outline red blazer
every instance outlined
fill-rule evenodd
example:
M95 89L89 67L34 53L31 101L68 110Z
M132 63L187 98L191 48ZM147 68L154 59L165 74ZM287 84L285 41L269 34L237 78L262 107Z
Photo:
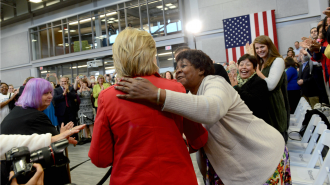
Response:
M98 102L98 110L94 126L93 137L88 155L91 159L92 163L98 167L104 167L113 166L110 182L111 185L143 184L174 185L172 184L189 185L198 185L197 180L189 153L181 134L185 133L190 149L195 151L204 146L207 140L208 134L202 125L188 120L180 116L171 113L159 111L159 108L149 105L140 104L120 99L115 96L118 94L124 94L112 87L101 92ZM180 83L162 78L157 74L155 75L142 77L147 79L156 86L160 88L185 93L184 87Z

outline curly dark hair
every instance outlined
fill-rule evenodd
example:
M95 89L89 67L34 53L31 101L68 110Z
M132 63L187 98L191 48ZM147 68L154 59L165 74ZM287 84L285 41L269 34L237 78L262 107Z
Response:
M204 76L213 75L215 72L213 62L209 56L202 51L200 50L187 50L180 52L176 57L176 61L178 62L184 59L188 60L196 69L199 68L202 72L204 69Z
M253 68L256 69L259 63L258 62L257 58L254 56L249 54L245 54L241 57L240 57L237 63L239 65L241 61L246 60L244 59L248 59L253 65Z

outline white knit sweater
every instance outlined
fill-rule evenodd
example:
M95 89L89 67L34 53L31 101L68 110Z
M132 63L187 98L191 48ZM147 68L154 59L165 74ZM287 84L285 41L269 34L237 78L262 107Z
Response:
M189 95L166 90L166 98L163 111L171 112L180 115L196 122L202 123L209 133L207 143L204 147L205 152L214 169L224 183L232 185L253 184L264 184L273 174L279 163L284 152L285 143L281 134L275 129L260 119L254 116L242 100L238 94L222 77L210 75L204 78L198 90L197 95Z

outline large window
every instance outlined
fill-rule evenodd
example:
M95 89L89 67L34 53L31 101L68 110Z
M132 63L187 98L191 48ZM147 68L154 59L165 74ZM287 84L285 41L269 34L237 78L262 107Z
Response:
M47 23L30 29L31 60L36 60L56 56L88 50L111 46L114 42L118 33L128 27L132 27L146 30L154 37L159 37L182 32L181 25L180 9L179 5L181 0L133 0L127 2L93 10L81 14ZM48 2L55 3L60 1L54 0Z

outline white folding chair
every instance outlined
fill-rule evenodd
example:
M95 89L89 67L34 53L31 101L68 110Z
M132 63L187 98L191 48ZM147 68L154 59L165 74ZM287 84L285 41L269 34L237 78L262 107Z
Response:
M301 127L303 121L305 117L305 115L307 112L307 110L312 110L309 104L308 105L304 105L301 109L300 107L301 110L295 118L290 118L290 125L289 125L290 127L294 126L297 127Z
M313 133L311 138L308 143L294 142L289 142L287 143L287 147L290 153L292 152L296 153L300 153L311 154L312 151L317 142L317 140L319 137L327 127L322 120L317 125L314 132Z
M290 114L290 117L294 117L298 114L300 109L298 109L302 106L304 105L302 104L308 103L304 97L301 97L299 101L295 111L294 114Z
M290 152L290 165L294 166L298 166L307 167L308 163L309 163L311 158L312 158L312 154L306 154ZM317 130L315 128L316 124L321 121L321 117L320 119L319 115L313 115L311 120L308 126L307 127L303 137L301 141L295 141L289 140L288 143L291 142L296 143L300 142L301 143L307 143L311 136L313 132L313 130ZM315 165L319 167L320 165L318 161ZM313 124L311 124L311 122L313 119ZM315 152L315 151L316 150L312 151Z
M304 134L302 138L298 132L302 129L297 127L289 127L288 131L289 139L288 137L288 142L296 142L296 140L300 140L299 142L303 143L307 143L310 138L312 134L314 129L319 121L321 121L321 119L318 114L314 114L311 118L307 126Z
M329 171L330 165L330 155L327 154L326 157L321 165L320 169L316 169L314 168L316 163L318 159L323 160L321 153L321 152L325 145L330 147L330 130L324 130L312 156L312 157L307 167L290 166L291 174L292 184L301 185L305 185L309 184L312 185L316 185L329 184L330 180L330 175Z

